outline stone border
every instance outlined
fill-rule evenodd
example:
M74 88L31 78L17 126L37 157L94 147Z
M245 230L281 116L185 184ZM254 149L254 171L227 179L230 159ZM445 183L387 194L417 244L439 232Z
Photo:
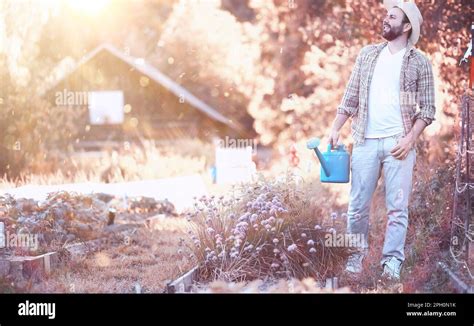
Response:
M196 266L175 280L167 283L164 293L170 294L181 293L191 293L192 286L193 286L197 277L197 273L199 266ZM338 277L333 277L331 278L327 278L324 284L321 284L321 290L336 290L339 288L338 283Z
M199 267L200 266L195 266L189 271L175 280L168 283L164 292L169 294L176 293L189 293L197 275L197 271Z
M36 281L40 280L45 276L51 274L52 271L66 265L71 259L76 259L87 254L98 250L104 247L110 241L106 237L67 245L64 252L58 251L54 251L35 256L20 256L0 257L0 277L12 276L15 280L32 279Z

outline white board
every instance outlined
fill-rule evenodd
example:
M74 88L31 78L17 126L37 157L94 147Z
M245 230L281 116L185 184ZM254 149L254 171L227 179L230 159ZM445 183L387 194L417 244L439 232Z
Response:
M124 98L123 91L93 91L88 93L89 118L92 125L117 124L122 124L124 120L124 113L123 109L124 105Z
M216 156L216 183L220 184L231 183L247 182L251 181L256 169L253 161L252 160L252 149L250 146L243 148L225 148L217 147L215 152Z

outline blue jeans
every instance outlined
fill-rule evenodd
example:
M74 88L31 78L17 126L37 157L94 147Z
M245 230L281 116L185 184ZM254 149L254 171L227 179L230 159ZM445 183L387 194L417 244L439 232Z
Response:
M392 256L403 262L405 258L404 253L404 247L408 224L408 204L411 191L413 170L416 160L415 148L410 151L406 158L402 160L395 159L390 153L402 136L398 134L390 137L370 139L366 138L364 143L353 148L351 160L351 170L352 176L349 207L348 208L347 234L360 234L364 240L361 250L368 250L369 213L371 201L379 179L383 170L385 182L385 199L388 218L383 249L382 265Z

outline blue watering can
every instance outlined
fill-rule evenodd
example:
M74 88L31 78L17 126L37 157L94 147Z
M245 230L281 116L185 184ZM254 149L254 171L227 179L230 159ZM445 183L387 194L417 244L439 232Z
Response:
M348 183L350 178L350 155L346 150L344 145L338 145L334 151L331 150L331 145L329 144L325 153L321 153L318 147L320 143L320 139L316 138L313 138L307 141L307 148L314 150L321 164L320 181L327 183Z

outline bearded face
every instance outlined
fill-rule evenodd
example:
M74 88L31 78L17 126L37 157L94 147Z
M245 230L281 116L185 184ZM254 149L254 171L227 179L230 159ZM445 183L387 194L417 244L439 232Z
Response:
M394 26L389 23L385 23L384 21L382 31L382 35L387 41L391 41L403 34L403 24L402 24L395 26Z
M405 15L401 9L394 7L388 11L386 16L383 21L382 30L382 35L387 41L391 41L397 38L404 33L403 29L405 24L403 20L404 20Z

